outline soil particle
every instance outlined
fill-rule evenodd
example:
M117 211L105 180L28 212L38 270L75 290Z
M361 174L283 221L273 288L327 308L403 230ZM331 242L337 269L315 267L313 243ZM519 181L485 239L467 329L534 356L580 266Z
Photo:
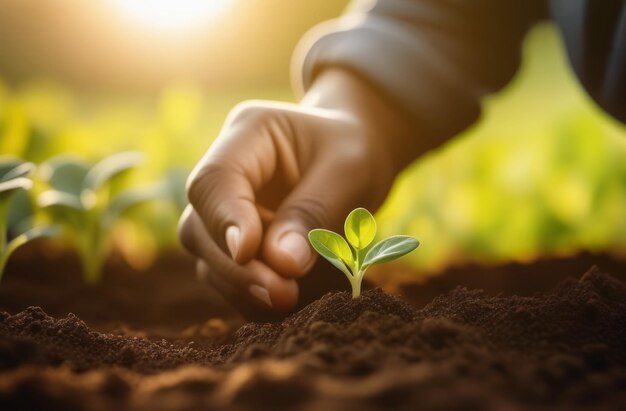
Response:
M367 291L355 302L347 292L330 293L279 323L248 323L233 333L228 343L222 344L223 325L214 323L209 329L218 329L220 344L191 344L187 341L155 341L135 336L97 333L72 314L56 320L34 306L14 315L0 314L0 409L43 406L47 409L110 409L226 409L378 410L383 409L465 410L620 409L626 400L626 286L616 279L592 267L580 280L567 280L549 292L525 296L490 296L481 291L459 288L436 298L419 311L378 289Z

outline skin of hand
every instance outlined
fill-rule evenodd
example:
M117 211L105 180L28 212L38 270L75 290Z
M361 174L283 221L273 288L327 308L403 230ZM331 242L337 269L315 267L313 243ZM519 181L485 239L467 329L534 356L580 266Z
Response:
M298 280L309 272L316 259L316 254L309 244L307 234L313 228L339 229L349 211L361 205L374 211L382 203L397 173L420 153L406 117L388 103L368 84L346 70L331 68L322 71L299 104L254 101L241 104L230 113L220 134L191 173L187 187L190 204L181 218L178 231L182 244L197 257L197 273L228 301L239 308L262 307L270 311L283 312L292 309L298 301L299 291Z

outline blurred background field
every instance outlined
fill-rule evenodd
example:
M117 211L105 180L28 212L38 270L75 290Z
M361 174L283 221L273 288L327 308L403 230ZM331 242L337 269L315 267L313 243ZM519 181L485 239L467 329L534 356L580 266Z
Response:
M339 14L347 2L331 0L312 2L281 0L219 0L204 20L177 25L160 15L147 22L120 8L117 0L99 3L62 1L58 2L9 0L0 5L0 153L40 163L57 154L73 153L92 161L123 150L141 150L149 161L131 177L137 182L170 181L172 201L155 202L126 217L116 229L115 244L136 268L148 266L158 252L178 247L175 236L176 222L184 204L183 186L186 175L218 133L229 110L239 101L250 99L295 100L289 88L289 58L298 39L311 25ZM420 250L406 259L422 272L435 272L461 262L530 261L542 255L569 255L584 250L626 257L626 127L607 117L586 97L569 68L557 30L549 24L542 24L530 32L523 47L523 66L507 89L485 100L483 119L456 139L416 162L402 175L379 214L381 234L412 234L423 242ZM72 16L72 25L63 20Z

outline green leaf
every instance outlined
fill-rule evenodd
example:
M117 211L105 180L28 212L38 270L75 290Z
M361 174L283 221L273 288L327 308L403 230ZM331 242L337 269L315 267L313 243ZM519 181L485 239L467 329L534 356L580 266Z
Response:
M50 237L58 235L61 231L59 227L54 225L49 226L35 227L19 235L12 240L8 243L6 252L8 256L9 255L22 245L35 239L42 237Z
M0 279L1 281L4 269L10 256L16 249L29 242L39 237L56 236L61 230L56 226L44 226L42 227L37 227L27 231L19 235L6 244L5 248L0 250Z
M314 229L309 232L308 236L311 244L315 250L337 268L349 276L352 276L348 267L352 264L353 257L351 249L343 237L331 231L322 229Z
M188 200L186 188L186 182L190 173L190 170L181 168L172 168L166 172L164 177L166 186L167 195L174 203L179 210L179 214L183 212L188 203Z
M38 198L38 205L53 217L54 221L62 222L71 226L75 229L81 230L85 230L87 215L87 211L80 198L72 194L61 191L53 190L49 190L40 194Z
M72 194L78 197L82 190L83 181L89 170L89 164L77 157L68 155L62 155L53 158L40 165L38 174L41 179L49 184L54 190Z
M38 203L41 208L46 208L55 206L59 206L66 207L78 212L82 212L85 211L85 208L80 200L80 197L66 192L55 190L47 190L39 195Z
M24 163L24 161L17 157L8 155L0 155L0 179L4 180L3 176L15 168Z
M30 193L26 190L18 190L11 196L6 216L6 226L10 234L13 236L23 232L32 227L35 212L34 207L33 200Z
M355 249L360 250L365 249L373 241L377 229L375 220L369 211L363 208L357 208L350 213L346 219L344 227L345 234L348 241Z
M111 202L107 208L103 217L103 225L106 227L110 227L120 215L132 207L148 202L164 198L166 197L166 188L161 184L156 184L151 186L135 189L129 189L117 195Z
M10 180L0 182L0 202L8 201L11 196L19 190L29 190L33 184L31 180L27 178L22 177L18 177Z
M144 160L144 156L142 153L134 151L129 151L112 155L103 159L91 168L85 177L82 188L89 190L96 191L116 176L124 172L141 164Z
M29 162L25 162L16 166L9 170L1 177L0 181L4 182L5 181L22 177L26 177L35 169L35 165Z
M401 257L411 252L419 246L419 241L412 237L399 235L386 238L378 243L368 251L363 262L363 267L368 267L374 264L378 264L391 261Z

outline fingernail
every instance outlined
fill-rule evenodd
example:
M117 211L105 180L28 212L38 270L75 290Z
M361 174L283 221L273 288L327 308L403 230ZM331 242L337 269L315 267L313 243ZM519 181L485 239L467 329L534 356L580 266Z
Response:
M261 286L253 284L249 286L249 293L257 299L265 304L270 307L272 307L272 305L268 290L264 288Z
M226 240L227 246L232 257L235 261L238 254L239 249L240 235L240 229L236 226L229 226L226 231Z
M310 259L311 253L308 241L301 235L295 232L288 232L281 237L278 244L280 248L294 260L300 267L304 267Z

